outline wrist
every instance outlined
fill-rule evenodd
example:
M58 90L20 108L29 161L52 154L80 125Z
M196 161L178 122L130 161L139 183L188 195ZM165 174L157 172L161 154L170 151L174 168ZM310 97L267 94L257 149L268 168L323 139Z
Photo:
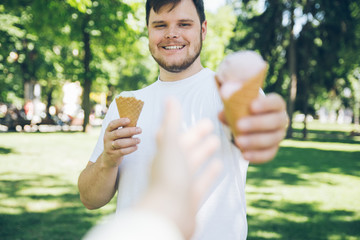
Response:
M178 194L170 194L163 189L155 187L146 192L144 197L142 199L137 205L136 208L148 211L152 211L168 219L174 223L178 227L185 237L186 239L193 234L195 226L195 214L189 201L189 198Z
M110 170L117 169L119 164L117 164L117 162L112 160L107 154L102 153L99 158L98 160L100 169L103 170L107 171Z

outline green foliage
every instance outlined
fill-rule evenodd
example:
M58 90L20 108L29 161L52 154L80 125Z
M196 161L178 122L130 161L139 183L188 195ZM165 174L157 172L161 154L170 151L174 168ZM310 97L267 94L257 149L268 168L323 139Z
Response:
M230 44L229 48L236 50L242 50L247 49L259 51L260 53L269 64L268 77L265 87L265 91L275 91L284 95L286 94L286 87L284 88L284 83L287 79L285 73L287 64L286 55L286 49L289 43L289 32L286 26L282 25L283 18L283 14L286 10L286 5L280 1L266 1L263 12L257 8L258 1L245 1L236 9L239 13L235 30L235 35Z
M66 0L66 1L69 5L73 7L79 11L83 13L85 13L89 7L90 8L92 5L92 1L90 0Z
M201 54L201 57L203 65L215 71L217 70L217 67L227 53L226 48L234 34L233 29L235 25L236 19L235 14L233 10L230 6L224 6L215 13L208 12L206 15L208 26L207 34L206 39L204 43L203 50Z
M310 0L302 1L266 0L263 7L257 8L259 1L234 1L237 7L238 17L234 38L231 40L230 49L236 50L243 49L253 49L259 51L269 63L269 72L265 87L265 91L276 91L286 97L288 94L287 90L290 83L289 60L290 31L294 31L295 35L296 65L296 72L298 80L296 109L304 111L303 106L316 102L320 105L329 99L327 92L333 92L339 99L344 88L349 87L349 75L358 65L360 61L359 55L360 37L359 28L360 22L359 1L352 0L342 1ZM294 14L295 25L292 29L291 14ZM345 80L344 84L339 84L340 79Z
M4 74L0 74L0 83L1 91L0 102L12 103L14 95L19 99L23 99L23 86L25 82L38 82L42 85L43 102L47 100L50 94L54 94L54 103L61 103L61 87L65 81L79 81L84 84L85 71L84 66L85 53L84 44L84 32L89 33L90 39L90 75L94 91L107 91L107 85L114 85L123 88L136 88L154 80L157 68L151 62L147 48L147 42L143 40L146 25L135 23L143 20L143 4L137 3L126 3L117 0L109 1L71 0L65 1L46 1L42 0L28 1L16 0L12 1L6 0L0 4L0 30L1 34L0 67ZM131 83L127 83L132 72L138 76L131 79ZM14 59L10 58L11 52L18 54L18 58Z
M16 27L21 30L22 34L13 34L10 32L4 35L5 39L4 42L9 49L3 48L0 54L4 56L14 53L19 57L7 58L5 65L5 72L10 73L7 75L1 75L0 78L11 78L11 82L16 88L11 89L11 85L6 80L4 86L5 90L0 101L13 103L13 100L6 96L17 96L17 98L24 98L24 84L27 82L36 82L40 81L45 88L44 94L47 90L46 87L53 84L44 83L44 79L49 80L50 83L61 74L59 62L61 58L54 62L56 54L52 51L56 45L54 37L58 35L55 27L51 28L54 21L58 24L65 20L60 18L61 14L61 10L64 6L57 5L58 9L47 1L41 4L42 1L35 1L31 2L23 1L5 1L1 7L14 19L18 19L16 22ZM48 14L51 10L59 12L60 14L53 16ZM43 19L38 19L39 16L48 17L48 22Z
M157 66L149 55L144 17L144 1L127 1L113 0L109 1L71 0L64 1L26 0L3 0L0 6L0 102L23 104L25 83L39 83L42 87L42 102L51 100L50 104L61 104L61 88L65 81L80 81L84 87L86 75L90 81L91 91L100 92L107 92L111 86L115 86L117 92L144 87L156 79L158 72ZM289 49L291 26L291 12L295 15L296 45L296 71L298 79L298 96L295 110L305 111L304 106L311 105L308 111L312 113L321 105L335 106L332 101L340 102L339 106L348 106L354 109L358 101L354 98L357 94L355 83L359 76L352 74L360 61L360 5L358 1L352 0L341 1L311 0L300 0L296 1L276 0L256 1L258 0L234 1L235 13L229 5L219 9L217 13L207 13L208 30L202 53L203 66L216 70L219 63L227 53L241 49L252 49L260 52L269 63L269 72L265 86L265 92L275 91L286 97L290 83L289 70ZM86 54L84 34L89 34L90 51ZM346 98L343 93L348 87L353 93L350 98ZM86 56L90 61L88 71L85 65Z

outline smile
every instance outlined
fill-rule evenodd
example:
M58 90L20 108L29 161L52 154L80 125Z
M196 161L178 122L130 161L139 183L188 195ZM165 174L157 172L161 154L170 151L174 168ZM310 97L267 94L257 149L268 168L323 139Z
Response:
M185 45L180 45L178 46L167 46L163 47L164 49L169 50L177 50L181 49L185 47Z

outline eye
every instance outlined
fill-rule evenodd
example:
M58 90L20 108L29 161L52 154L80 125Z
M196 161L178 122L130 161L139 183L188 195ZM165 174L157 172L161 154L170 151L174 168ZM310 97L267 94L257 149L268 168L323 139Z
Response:
M163 24L159 24L154 26L156 27L154 28L163 28L167 25Z
M192 25L188 23L187 23L181 23L180 26L183 27L188 27Z

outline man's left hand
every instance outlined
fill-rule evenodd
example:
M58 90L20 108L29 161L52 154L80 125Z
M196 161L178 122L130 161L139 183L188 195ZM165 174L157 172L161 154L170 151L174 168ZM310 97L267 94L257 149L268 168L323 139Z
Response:
M265 96L261 96L252 102L250 109L251 115L239 119L237 123L237 127L241 134L234 137L234 143L242 152L245 159L253 163L263 163L272 160L275 156L279 148L279 145L285 136L286 130L288 123L288 116L286 110L286 103L280 95L272 93ZM219 115L219 119L226 124L226 122L223 111Z

